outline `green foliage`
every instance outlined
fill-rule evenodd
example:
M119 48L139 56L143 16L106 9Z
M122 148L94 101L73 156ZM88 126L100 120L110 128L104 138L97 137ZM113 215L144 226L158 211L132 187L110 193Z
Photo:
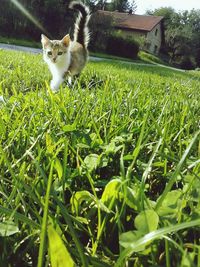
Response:
M20 37L20 39L10 38L4 37L0 37L0 43L10 44L22 46L34 48L41 48L41 44L39 39L38 42L30 41L21 39Z
M5 11L1 13L0 22L0 35L8 37L20 39L21 38L33 41L40 42L40 37L42 32L46 34L51 38L58 39L62 37L72 28L73 24L73 13L75 12L69 10L68 7L69 1L45 0L46 1L38 0L25 0L13 1L1 0L1 9Z
M185 72L158 66L142 66L134 64L109 61L89 62L78 81L69 88L65 84L57 94L53 94L49 88L50 73L42 61L42 55L32 55L19 52L11 52L0 50L0 96L4 95L5 103L0 103L0 232L0 266L47 266L52 265L63 266L69 262L73 265L86 267L91 266L99 267L122 266L199 266L200 180L199 119L200 115L199 72Z
M175 12L175 10L169 7L169 8L162 7L153 11L148 11L149 14L162 16L164 17L164 21L163 25L164 27L165 43L165 47L162 49L169 54L172 63L173 63L184 69L193 69L197 66L199 66L199 62L200 36L199 32L200 18L200 10L193 9L190 11Z
M112 11L116 11L116 10L120 12L128 12L135 13L135 12L137 8L136 2L133 0L130 1L126 0L112 0L109 6L109 10Z
M130 257L130 255L134 253L142 250L144 251L145 246L149 244L154 240L158 238L161 238L167 234L172 233L170 232L182 230L195 226L198 226L200 222L200 219L197 219L190 222L182 223L175 226L164 227L164 228L154 231L153 231L148 234L147 234L140 238L132 233L132 232L125 233L123 236L122 242L126 249L125 249L116 263L115 267L118 267L123 266L124 260L126 257ZM187 265L189 261L189 266L194 266L192 261L190 257L186 257L186 260L185 258L185 254L181 248L179 248L183 253L182 262L186 262L187 259Z
M159 218L156 212L152 210L148 210L147 208L147 210L140 212L136 217L134 223L137 230L145 234L156 230L158 226Z
M49 227L48 225L48 231L49 247L49 251L51 262L51 266L54 267L75 267L74 262L70 255L61 238L55 230L51 224Z
M140 51L138 54L138 57L142 60L149 63L156 63L164 65L167 63L165 62L159 57L151 54L144 51Z
M139 50L139 45L137 41L132 37L123 35L124 34L120 32L116 32L109 36L107 43L107 47L106 49L107 53L118 56L121 56L126 58L130 58L132 59L137 58L137 57Z
M89 22L89 26L91 34L91 38L89 46L90 47L90 51L104 51L106 50L107 40L111 33L113 29L112 24L113 26L113 21L112 17L101 13L96 12L92 14L92 15Z
M12 221L7 221L5 222L1 222L0 225L0 236L3 236L4 237L12 235L17 233L18 231L19 233L19 229L17 225Z

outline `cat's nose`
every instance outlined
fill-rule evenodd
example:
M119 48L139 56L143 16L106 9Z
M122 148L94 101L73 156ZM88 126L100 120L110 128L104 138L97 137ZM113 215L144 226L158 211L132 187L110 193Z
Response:
M53 57L53 62L56 62L56 57Z

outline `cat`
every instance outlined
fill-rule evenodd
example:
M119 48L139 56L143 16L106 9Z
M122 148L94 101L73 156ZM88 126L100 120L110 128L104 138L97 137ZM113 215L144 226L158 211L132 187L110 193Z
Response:
M75 9L79 11L79 15L76 20L75 25L75 29L74 31L73 42L70 38L69 34L65 35L62 40L51 40L43 34L41 36L41 41L43 49L43 59L47 64L52 75L52 79L50 85L52 91L56 92L67 77L70 84L72 77L80 74L87 62L88 56L88 49L89 37L88 24L90 16L89 8L80 2L73 1L69 6L70 8Z

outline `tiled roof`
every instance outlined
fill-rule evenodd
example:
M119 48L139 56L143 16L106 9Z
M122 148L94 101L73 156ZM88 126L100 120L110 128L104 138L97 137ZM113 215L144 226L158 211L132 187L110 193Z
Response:
M144 31L150 31L164 18L161 16L157 16L143 15L139 15L133 14L123 13L116 11L113 12L100 10L96 12L99 14L104 14L102 15L112 16L114 21L114 26L116 27L128 29Z

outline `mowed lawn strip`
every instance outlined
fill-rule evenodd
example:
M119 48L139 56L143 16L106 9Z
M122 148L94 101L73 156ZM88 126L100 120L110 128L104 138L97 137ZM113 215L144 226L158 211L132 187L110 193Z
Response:
M0 266L49 266L69 266L64 257L68 258L71 266L153 266L200 266L199 222L200 218L200 143L199 123L200 117L200 96L199 92L200 76L198 71L181 72L158 66L144 66L114 61L89 62L79 79L70 87L65 83L56 95L49 89L50 74L40 55L36 55L20 52L0 50L0 94L6 102L0 102L0 235L1 242Z

